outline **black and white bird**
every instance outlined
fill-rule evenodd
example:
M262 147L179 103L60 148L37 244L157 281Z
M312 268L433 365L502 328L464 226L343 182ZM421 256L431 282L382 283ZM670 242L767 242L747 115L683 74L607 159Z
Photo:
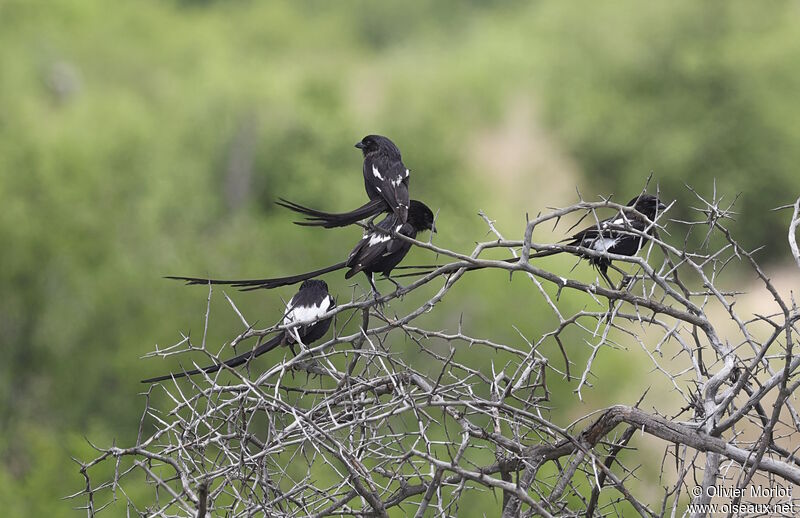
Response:
M656 226L649 223L636 213L620 211L616 216L602 220L578 232L569 238L563 240L569 246L585 248L597 252L628 256L633 256L644 246L644 236L631 233L631 229L652 236ZM656 221L657 216L667 208L656 196L644 193L628 201L626 206L631 207L648 218L652 222ZM590 261L592 265L596 267L607 282L613 286L608 276L607 271L612 262L607 256L583 254L579 251L575 254ZM540 258L560 253L564 250L547 250L530 255L531 258Z
M401 221L399 216L394 213L388 215L375 226L367 229L359 242L351 252L347 260L328 267L298 275L280 278L241 280L225 280L171 276L166 278L186 281L188 285L223 284L240 288L244 291L259 289L269 289L293 284L344 268L349 268L344 277L348 279L360 272L364 272L370 283L373 293L377 299L380 295L374 283L374 273L381 273L391 281L390 273L403 259L411 248L411 243L403 239L391 236L391 232L415 239L418 233L427 230L435 232L434 215L430 208L418 200L411 200L406 221Z
M402 161L400 150L389 138L379 135L368 135L355 145L364 154L363 170L365 189L370 201L357 209L344 213L329 213L309 208L281 198L277 204L306 216L306 221L295 223L306 226L321 226L327 228L342 227L384 212L393 213L402 224L407 221L409 209L409 193L408 189L410 173Z
M634 230L652 236L656 228L636 213L620 211L616 216L602 220L561 241L568 246L589 249L595 252L631 256L635 255L644 246L644 237L630 231ZM655 196L645 193L630 200L627 205L648 218L652 223L667 207ZM589 260L591 264L597 268L609 285L613 286L607 272L612 263L609 256L583 253L579 250L574 253L578 256ZM407 266L406 269L427 269L423 271L419 271L398 276L399 277L415 277L432 273L436 267L428 266ZM567 251L558 248L557 250L546 250L529 255L531 259L546 257ZM510 258L503 261L514 264L520 258ZM482 266L473 266L465 268L469 270L482 269Z
M229 367L236 367L281 345L288 345L295 353L293 345L297 344L308 345L322 338L327 332L331 324L332 317L321 319L324 315L335 307L334 298L329 294L327 285L324 281L311 279L304 282L298 291L288 302L282 322L284 326L300 324L282 331L268 341L259 345L254 349L219 364L186 372L173 373L143 380L142 383L151 383L203 373L212 373L218 371L225 365Z

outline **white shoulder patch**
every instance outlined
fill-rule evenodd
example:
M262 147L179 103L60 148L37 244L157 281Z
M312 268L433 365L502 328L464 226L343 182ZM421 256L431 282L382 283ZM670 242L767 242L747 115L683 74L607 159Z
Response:
M372 167L373 176L379 180L383 181L384 179L377 167L374 164Z
M380 243L385 242L391 239L391 236L387 234L371 233L370 232L369 237L368 246L373 246Z
M291 307L292 303L290 300L288 311L284 322L285 324L294 323L298 323L313 322L326 313L331 304L331 300L329 296L324 298L321 303L310 306L299 306Z
M593 241L590 248L596 251L601 252L606 252L617 244L618 239L611 238L599 237Z
M612 221L606 221L602 223L601 228L605 229L609 227L615 227L624 226L626 220L622 217L618 217L620 218L617 218Z

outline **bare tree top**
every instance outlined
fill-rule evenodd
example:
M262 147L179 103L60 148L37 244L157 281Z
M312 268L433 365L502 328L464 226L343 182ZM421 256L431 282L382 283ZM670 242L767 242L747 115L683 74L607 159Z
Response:
M645 230L626 230L647 240L638 256L611 255L567 245L533 242L534 231L574 214L598 222L600 210L611 208L627 214L634 210L611 201L580 202L531 217L518 240L504 238L496 223L481 213L492 237L466 252L445 249L431 242L411 241L437 255L438 264L379 301L356 295L324 316L337 316L333 336L269 366L262 357L239 370L226 368L209 375L155 385L148 393L136 444L125 447L97 445L98 457L79 464L87 485L73 497L90 517L111 506L127 505L130 512L148 516L308 516L469 515L469 496L478 492L504 516L616 516L632 510L644 516L704 515L701 505L715 503L715 488L784 487L800 484L800 465L794 451L800 440L800 419L793 403L800 357L794 353L800 314L792 295L787 301L760 267L752 251L744 250L725 227L733 209L713 195L708 199L693 191L698 217L692 221L669 220L669 208ZM481 269L500 269L528 279L531 297L541 298L557 325L535 337L522 335L515 344L469 334L468 313L456 330L426 329L417 321L443 301L461 279ZM654 384L668 387L671 392L626 394L625 401L606 400L572 421L550 408L552 380L568 383L578 401L593 384L595 360L618 346L648 359ZM543 268L531 256L546 249L610 257L621 281L616 287ZM247 348L287 326L255 329L229 296L224 295L243 326L223 346L186 339L151 354L163 357L193 351L217 362L236 348ZM776 305L758 314L741 314L736 304L742 283L722 287L720 276L734 265L755 275ZM731 493L728 503L800 504L800 493L757 498ZM796 236L800 218L800 198L790 207L789 244L795 261L800 265ZM560 301L564 292L580 293L589 302L578 311ZM406 359L391 346L402 339L418 346L418 355ZM518 262L486 259L487 250L508 249ZM465 347L487 352L479 365L458 352ZM410 308L403 297L413 292L426 293L425 302ZM205 327L214 325L209 300L220 293L209 288ZM692 232L706 238L697 249L686 249ZM543 355L543 344L556 344L559 356ZM653 443L664 453L653 456Z

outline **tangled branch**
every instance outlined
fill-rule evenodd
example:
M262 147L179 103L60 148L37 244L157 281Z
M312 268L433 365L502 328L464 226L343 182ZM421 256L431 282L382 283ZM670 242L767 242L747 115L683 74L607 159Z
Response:
M786 300L750 253L726 230L727 209L698 195L700 217L697 221L667 220L669 210L652 222L654 235L630 230L649 239L639 256L610 255L624 275L619 287L561 276L530 260L532 253L544 250L604 254L567 245L534 242L534 234L547 223L583 213L598 221L597 210L632 210L610 201L577 203L530 219L520 240L505 240L493 221L481 213L493 237L464 254L426 242L413 243L436 254L442 263L380 300L356 296L332 311L339 321L332 338L251 375L259 361L242 370L228 369L186 380L155 385L148 393L137 442L131 447L98 447L98 457L80 464L86 487L73 496L90 517L121 501L142 516L387 516L397 508L407 515L455 516L469 492L484 491L502 516L607 516L631 510L647 517L691 513L686 505L712 503L715 487L746 488L754 483L800 485L800 466L795 445L800 444L800 418L793 403L800 357L794 353L800 315L794 299ZM533 341L522 335L519 344L470 335L462 323L456 331L423 328L418 319L438 306L464 277L490 268L529 278L532 297L540 297L558 323ZM591 386L595 363L606 347L640 347L654 374L682 403L650 393L632 396L628 402L610 401L568 424L550 406L554 380L568 384L580 400ZM735 305L742 293L722 288L722 278L733 266L753 273L776 305L755 315L742 315ZM231 347L278 332L282 327L255 329L226 295L243 328L229 340ZM198 347L187 337L171 348L153 351L156 357L200 351L217 362L205 337ZM386 310L402 308L401 297L429 289L425 302L408 312L392 315ZM458 353L466 347L490 351L498 362L476 364ZM800 200L795 202L788 241L800 267L796 235L800 219ZM408 362L391 345L402 339L415 343L420 353ZM660 467L634 454L651 450L655 444L664 451ZM560 296L568 291L586 303L571 314ZM519 260L512 262L487 258L492 249L510 249ZM642 469L660 471L658 487L638 480ZM702 246L688 250L688 235L705 232ZM546 343L557 345L561 358L548 358L541 350ZM680 230L687 236L683 246L673 244ZM210 291L205 327L211 326Z

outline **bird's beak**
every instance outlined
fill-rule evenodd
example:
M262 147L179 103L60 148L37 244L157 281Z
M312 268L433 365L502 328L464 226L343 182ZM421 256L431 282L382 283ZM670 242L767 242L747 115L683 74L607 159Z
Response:
M359 141L360 142L356 143L354 147L359 149L363 149L364 148L364 144L363 143Z

